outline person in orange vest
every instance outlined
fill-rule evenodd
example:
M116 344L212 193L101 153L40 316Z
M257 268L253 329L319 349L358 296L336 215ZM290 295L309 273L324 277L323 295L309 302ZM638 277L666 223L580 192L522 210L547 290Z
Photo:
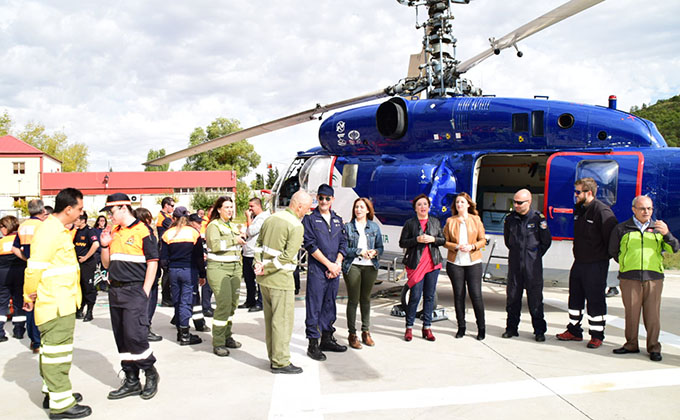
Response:
M22 260L25 269L25 262L30 258L31 252L31 243L36 232L48 215L45 209L43 201L39 199L35 199L28 202L28 209L30 218L26 220L19 226L18 233L15 239L12 250L15 255ZM23 304L23 299L14 302L15 314L13 321L15 324L14 337L18 339L23 338L24 332L27 331L31 342L30 347L33 353L38 353L40 346L40 333L35 323L34 314L30 312L23 315L24 311L20 309ZM18 324L25 320L25 326L21 326L17 329ZM24 280L22 275L21 289L23 289Z
M161 210L156 219L156 226L159 250L159 254L163 245L160 239L168 228L169 229L173 221L172 215L175 205L174 200L170 197L165 196L161 202ZM169 280L169 271L163 267L161 277L161 306L166 307L175 307L172 301L171 286Z

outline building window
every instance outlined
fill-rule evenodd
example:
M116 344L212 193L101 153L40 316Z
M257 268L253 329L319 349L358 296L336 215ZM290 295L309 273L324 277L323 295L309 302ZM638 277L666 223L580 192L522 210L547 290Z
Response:
M25 162L13 162L13 173L16 174L25 174Z

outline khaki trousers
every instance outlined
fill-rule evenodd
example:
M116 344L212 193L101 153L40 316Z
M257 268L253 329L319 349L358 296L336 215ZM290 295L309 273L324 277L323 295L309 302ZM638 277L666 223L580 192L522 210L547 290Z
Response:
M49 392L49 405L51 413L60 413L67 410L76 404L72 391L71 383L69 377L72 360L74 331L75 325L75 313L53 319L38 326L41 334L40 361L40 373L44 381L43 392Z
M216 308L214 312L212 326L213 347L225 346L226 339L232 336L232 318L238 305L239 297L239 289L242 272L242 267L240 263L230 262L210 262L207 267L207 280L214 294L216 302Z
M292 334L294 321L294 317L295 295L293 290L284 290L271 288L260 285L262 296L265 324L265 334L268 357L273 368L287 367L290 363L290 342Z
M660 311L661 295L663 287L663 280L651 280L647 281L620 279L620 285L622 298L625 310L625 335L626 341L625 348L633 351L638 350L638 335L641 309L642 310L643 320L647 335L646 342L648 352L661 352L661 345L658 340L660 331Z

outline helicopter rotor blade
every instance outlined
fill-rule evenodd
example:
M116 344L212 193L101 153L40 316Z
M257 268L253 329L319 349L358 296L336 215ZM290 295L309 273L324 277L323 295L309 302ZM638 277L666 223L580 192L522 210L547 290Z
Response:
M518 42L542 30L567 18L604 1L605 0L571 0L543 15L518 28L499 39L492 41L492 46L487 50L459 64L456 68L456 72L460 74L464 73L487 58L498 53L502 50L514 46Z
M389 96L385 89L352 98L336 102L323 106L319 104L314 108L261 124L251 127L220 137L199 144L144 163L142 165L151 166L158 166L214 149L223 146L248 138L272 132L284 128L292 126L313 120L317 115L334 110Z

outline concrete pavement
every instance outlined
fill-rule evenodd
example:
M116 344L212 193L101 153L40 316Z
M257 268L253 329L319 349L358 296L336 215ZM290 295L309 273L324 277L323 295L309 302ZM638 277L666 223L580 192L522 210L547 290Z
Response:
M250 313L241 308L234 317L234 337L244 345L225 359L213 356L210 333L196 333L205 340L201 345L181 347L175 342L175 329L169 323L173 310L159 307L154 320L154 331L164 336L164 341L152 344L161 378L157 396L151 400L132 397L117 401L106 400L107 392L119 386L119 362L110 325L105 294L100 293L93 323L77 322L71 378L74 390L84 395L84 403L93 407L92 419L205 418L250 419L365 419L431 419L435 418L484 419L637 419L649 417L675 420L680 412L680 275L671 272L664 285L662 308L662 363L649 361L641 334L641 353L618 356L611 351L623 344L623 309L620 297L608 298L609 312L604 346L596 350L586 349L585 342L560 342L554 338L568 323L566 308L568 294L566 288L546 288L544 294L548 331L546 343L535 343L525 303L519 338L501 339L505 324L505 286L483 284L487 323L487 340L476 341L476 329L471 304L467 303L467 336L455 340L456 329L451 286L446 275L439 276L438 305L446 307L450 319L433 324L436 343L420 339L420 321L416 321L414 341L408 343L403 340L404 319L389 316L390 308L397 303L395 298L375 298L372 303L372 334L377 346L338 354L330 353L326 362L315 362L305 355L307 342L304 336L304 299L297 300L294 332L291 347L293 363L304 368L303 375L271 375L264 342L263 312ZM37 357L27 350L28 341L12 339L0 345L0 359L2 366L0 414L7 419L47 419L46 410L42 409L41 379L38 374ZM338 299L337 339L346 345L345 299ZM387 289L395 284L383 283L373 290ZM338 295L345 296L343 281Z

